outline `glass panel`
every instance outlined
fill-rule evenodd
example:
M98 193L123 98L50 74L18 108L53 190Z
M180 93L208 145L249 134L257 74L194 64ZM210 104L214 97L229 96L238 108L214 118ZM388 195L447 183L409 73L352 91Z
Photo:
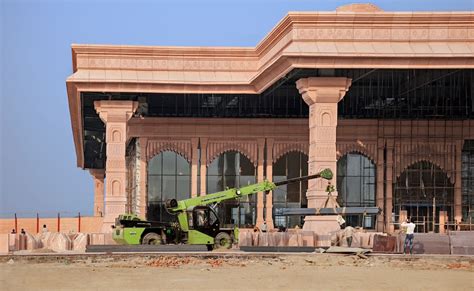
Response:
M169 151L164 151L166 152L162 152L163 160L163 174L166 175L175 175L176 173L176 153Z
M149 176L148 179L148 200L151 202L161 201L161 176Z
M239 186L241 187L249 185L257 183L256 182L256 177L254 176L241 176L240 178L240 182Z
M290 202L300 202L300 187L299 183L292 183L287 185L287 201Z
M213 161L211 163L208 167L207 170L207 175L219 175L219 165L221 161L220 162L221 158L220 156Z
M177 179L177 199L180 200L191 198L190 187L190 177L188 176L178 176Z
M207 179L207 193L211 194L212 193L218 192L223 190L222 183L222 177L214 176L208 176Z
M276 176L286 176L286 156L282 156L273 166L273 170L274 180ZM283 178L282 180L284 180Z
M176 198L176 183L175 176L163 176L163 201L166 201L166 199Z
M233 175L232 176L228 175L227 174L224 178L225 182L224 185L224 189L231 188L235 188L239 186L238 183L237 176Z
M241 154L240 163L240 175L243 176L255 176L255 168L253 164L251 163L249 159L242 155Z
M148 174L153 175L153 174L158 175L160 175L162 171L162 166L161 164L162 160L162 156L160 155L155 155L148 163Z
M360 155L352 154L348 154L347 157L348 158L347 165L347 175L350 176L360 176L361 174L361 163Z
M287 161L288 169L287 167L288 178L292 178L299 177L301 172L300 163L300 153L298 152L291 152L287 154Z
M176 159L177 161L177 175L179 176L183 176L183 175L187 176L190 175L190 163L188 163L188 161L181 156L179 155L178 154Z
M225 166L224 173L226 176L230 176L233 175L233 176L237 175L238 171L238 153L234 152L227 152L224 154L225 160Z

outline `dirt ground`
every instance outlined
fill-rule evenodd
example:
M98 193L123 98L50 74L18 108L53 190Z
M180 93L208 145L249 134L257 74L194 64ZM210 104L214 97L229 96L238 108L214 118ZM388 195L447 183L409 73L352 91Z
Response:
M15 258L0 262L0 290L156 290L160 289L171 290L226 290L230 289L253 290L421 290L474 290L474 257L455 258L437 257L401 257L379 256L362 259L355 256L348 256L321 254L309 254L305 255L279 255L271 257L250 256L246 257L178 257L171 255L158 256L88 257L46 260Z

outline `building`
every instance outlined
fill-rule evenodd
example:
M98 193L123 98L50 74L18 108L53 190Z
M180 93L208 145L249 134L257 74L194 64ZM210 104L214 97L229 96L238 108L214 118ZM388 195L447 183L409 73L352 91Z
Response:
M382 231L392 231L396 222L407 215L416 219L419 231L437 231L471 221L474 212L474 12L385 12L370 4L354 4L341 7L332 12L289 12L256 47L166 47L95 45L72 45L73 74L66 81L78 167L89 170L95 181L95 214L104 216L104 232L119 214L128 211L152 219L170 219L162 207L166 198L186 198L267 179L274 181L314 173L327 166L338 173L333 182L337 186L339 204L347 206L379 206L383 212L378 216L360 215L346 217L348 223ZM291 185L268 194L259 193L253 197L220 205L219 214L224 224L236 223L242 226L251 226L266 221L268 225L291 227L303 223L302 218L275 216L273 209L283 207L319 207L326 199L325 182L314 181ZM338 227L335 216L323 217L306 217L303 224L306 229L325 231Z

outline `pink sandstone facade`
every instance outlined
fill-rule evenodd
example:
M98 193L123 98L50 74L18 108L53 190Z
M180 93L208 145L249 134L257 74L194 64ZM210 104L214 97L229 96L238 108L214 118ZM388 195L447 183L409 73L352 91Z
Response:
M298 151L308 156L308 173L312 174L324 168L330 168L336 173L337 160L349 152L364 154L377 167L376 178L375 204L384 211L377 218L377 231L393 231L393 183L409 166L418 161L428 161L445 170L454 186L454 216L447 220L461 221L461 153L464 141L474 139L474 119L440 121L434 120L338 119L338 105L345 97L354 82L350 77L328 76L304 77L296 81L296 87L309 108L309 119L273 118L200 118L149 117L138 114L139 102L132 100L99 100L92 103L105 127L106 161L103 169L89 169L95 184L94 215L103 217L102 232L108 232L117 215L126 212L134 212L143 217L147 215L147 168L151 158L164 151L175 151L190 164L190 196L207 194L207 167L221 154L228 151L236 151L246 156L256 168L256 181L272 180L273 165L279 158L292 151ZM85 137L81 96L87 92L202 94L262 94L294 69L315 69L328 71L342 69L411 69L416 70L455 69L474 70L474 12L384 12L371 5L354 5L340 8L335 12L289 12L256 47L160 47L72 44L73 73L67 80L67 89L78 167L86 168L84 143ZM272 194L258 193L256 205L256 225L266 222L270 227L274 227ZM318 217L305 218L304 229L324 233L340 228L334 216ZM308 207L322 207L326 198L325 188L327 184L321 181L310 181L306 195ZM127 173L126 148L132 139L136 140L137 150L140 154L136 162L137 173ZM133 195L127 192L130 175L137 177L137 191ZM399 155L403 152L417 152L418 157ZM441 153L448 155L450 159L440 159ZM446 127L448 123L452 131L438 130ZM416 128L416 138L412 137L412 130ZM336 176L331 183L337 185Z

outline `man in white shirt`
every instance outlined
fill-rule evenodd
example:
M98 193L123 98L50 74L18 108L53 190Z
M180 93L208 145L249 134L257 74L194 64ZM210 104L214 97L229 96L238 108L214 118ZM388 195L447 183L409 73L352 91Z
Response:
M404 246L404 255L406 252L407 247L409 247L409 251L411 255L412 254L413 244L414 235L414 231L416 226L413 221L413 219L408 220L408 218L406 221L401 224L402 228L406 229L406 234Z

